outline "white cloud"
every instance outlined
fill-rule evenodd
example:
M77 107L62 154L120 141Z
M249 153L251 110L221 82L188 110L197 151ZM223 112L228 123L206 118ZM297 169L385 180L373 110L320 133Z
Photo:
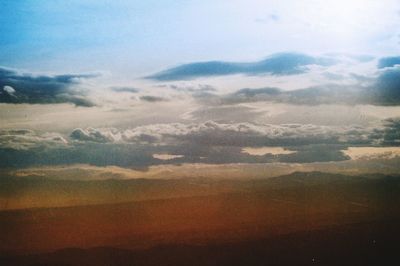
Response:
M64 145L68 143L67 141L61 134L50 132L43 133L41 134L31 130L23 129L18 129L16 130L0 130L0 147L2 148L20 150L25 150L39 147L43 146Z
M180 158L184 157L183 155L179 155L163 154L152 154L153 158L161 160L170 160L178 158Z
M268 154L277 155L288 154L292 154L297 152L285 149L281 147L259 147L255 148L251 147L246 147L242 149L243 154L244 153L246 153L250 155L261 156Z
M10 86L7 85L3 87L3 91L10 95L14 96L15 90L15 89Z
M349 147L345 150L343 150L343 153L349 156L351 159L356 160L363 159L361 160L382 159L392 159L400 156L400 147Z

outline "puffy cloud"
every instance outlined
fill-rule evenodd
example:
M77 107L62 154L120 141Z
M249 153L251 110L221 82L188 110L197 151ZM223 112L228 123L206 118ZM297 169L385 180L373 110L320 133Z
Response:
M115 130L111 129L96 129L90 128L86 129L76 128L78 129L74 129L70 135L70 138L75 140L82 141L89 141L102 143L113 142L117 141L120 137L119 138L119 133L115 132Z
M29 149L47 146L64 145L68 143L67 141L61 134L49 132L40 134L31 130L25 129L15 129L13 130L0 130L0 145L1 149L27 150Z
M78 74L56 75L41 75L23 74L11 69L0 67L0 86L4 89L0 94L0 102L5 103L32 103L36 104L57 103L72 103L78 106L93 106L94 104L85 97L85 92L74 87L79 84L80 80L95 76L91 74Z
M174 145L182 143L188 143L215 146L236 146L240 147L257 146L287 146L324 143L342 144L349 143L370 143L372 134L374 136L373 140L383 136L383 128L379 128L380 131L376 131L376 128L372 128L357 126L325 126L309 124L270 124L250 123L246 122L240 123L220 123L213 121L209 121L202 123L192 123L188 124L180 123L156 124L141 126L130 129L121 130L114 128L89 128L85 129L79 128L73 130L69 136L71 140L82 142L109 143L118 143L155 144ZM45 139L55 140L56 137L65 142L61 135L51 135L47 133L40 135L33 131L27 130L4 130L0 132L3 139L10 138L15 139L17 144L19 140L28 139L33 139L39 142ZM5 144L3 140L2 144L3 148Z
M155 74L147 77L149 79L162 81L181 80L193 79L198 77L217 76L237 74L256 75L262 74L281 75L292 75L302 73L306 71L308 65L320 65L325 66L334 64L335 60L324 57L315 57L298 53L278 53L270 56L263 60L255 62L231 62L215 61L191 63L178 66Z
M23 167L35 165L53 165L78 164L82 163L100 166L113 165L138 169L147 169L150 165L165 164L202 163L208 164L293 162L302 163L346 160L350 158L342 152L348 147L361 146L398 145L400 137L397 135L399 124L396 119L386 121L382 127L340 126L321 126L309 124L282 124L278 125L250 123L219 123L212 121L187 124L180 123L158 124L147 125L128 129L104 128L90 128L84 129L78 128L72 131L69 137L71 141L67 142L62 135L54 133L39 133L29 130L2 130L0 136L0 167ZM293 152L281 154L275 154L253 155L242 152L244 147L267 147L282 147ZM154 154L167 154L171 156L169 160L154 157Z
M12 96L16 96L14 95L15 93L15 89L10 86L4 86L3 89L3 91Z
M277 146L284 147L293 147L305 145L317 145L321 144L328 145L395 145L400 143L400 120L395 118L383 120L382 125L366 126L357 125L341 126L331 126L308 124L273 124L251 123L246 122L238 123L220 123L213 121L209 121L202 123L191 123L187 124L181 123L155 124L140 126L131 129L119 130L115 128L85 129L76 129L72 132L70 137L76 140L103 143L125 143L165 145L200 145L205 147L216 146L251 147Z
M347 143L356 144L367 144L375 141L378 136L372 135L376 133L373 129L357 126L324 126L308 124L283 124L279 125L271 124L241 123L218 123L214 121L208 121L203 123L197 123L185 124L181 123L157 124L136 127L132 129L123 130L111 129L76 129L71 133L71 138L82 141L121 143L160 143L167 144L188 143L212 146L237 146L241 147L254 146L293 146L312 144L343 144ZM373 140L370 136L374 136Z

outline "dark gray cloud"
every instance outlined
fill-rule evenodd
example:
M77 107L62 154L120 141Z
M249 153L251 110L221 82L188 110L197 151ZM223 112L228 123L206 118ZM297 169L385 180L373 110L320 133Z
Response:
M392 57L385 57L380 59L378 63L378 68L382 69L380 68L392 67L396 65L400 65L400 56L396 56Z
M139 89L132 87L111 87L111 90L115 92L123 92L136 93L140 91Z
M381 72L376 81L370 89L371 97L377 101L382 104L391 105L398 105L400 102L400 66L395 67L386 68Z
M152 156L152 147L132 144L110 144L86 142L77 144L75 143L71 144L67 147L54 146L46 147L35 147L28 150L14 149L8 149L0 148L0 156L2 159L0 162L0 168L7 168L16 167L18 168L32 166L55 165L78 164L87 164L99 166L116 165L114 166L129 167L139 169L145 169L150 165L158 163Z
M383 144L385 145L396 146L400 146L400 118L392 118L386 120L385 126L384 130L380 131L377 131L376 134L382 134L383 131Z
M88 164L98 166L107 166L111 165L146 170L150 165L169 164L198 163L216 164L233 163L262 163L285 162L295 162L299 163L306 162L338 161L348 159L339 151L344 148L342 146L325 144L323 145L311 145L295 146L289 149L299 152L291 154L285 154L279 155L267 154L259 156L252 155L242 152L242 148L237 146L219 146L215 145L211 146L205 146L200 143L181 143L174 145L152 145L133 143L108 143L82 142L80 143L72 143L66 146L33 147L29 149L8 149L0 148L0 155L2 159L0 162L0 168L5 168L53 165L82 164ZM179 155L184 157L175 158L168 160L163 160L152 157L155 154L164 154Z
M145 95L140 97L140 100L148 102L156 102L167 101L167 99L162 97L149 95Z
M89 141L103 143L112 142L115 140L114 135L110 130L100 130L92 128L85 129L77 128L72 131L70 135L70 138L74 140L83 141Z
M0 67L0 102L5 103L27 103L38 104L61 103L72 103L78 106L93 106L94 104L85 97L85 92L74 87L79 84L79 80L82 79L94 77L96 75L90 74L78 74L56 75L52 76L48 75L43 75L37 76L30 74L23 74L11 69Z
M290 75L304 73L307 69L307 65L321 65L325 66L334 64L336 62L332 58L322 57L315 57L298 53L281 53L272 55L261 61L253 62L232 62L214 61L193 63L181 65L155 74L145 78L162 81L185 80L200 77L229 75L234 74L259 75L261 74L282 75Z

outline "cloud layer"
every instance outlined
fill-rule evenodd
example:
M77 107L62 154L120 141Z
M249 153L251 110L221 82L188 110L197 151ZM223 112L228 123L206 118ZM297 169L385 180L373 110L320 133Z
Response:
M236 104L240 103L265 101L283 103L307 105L332 104L342 104L346 105L361 104L386 105L400 105L400 66L386 68L378 71L374 77L369 77L357 76L354 78L360 80L355 84L345 84L331 83L323 84L302 89L290 90L284 90L275 87L255 88L245 88L229 94L223 95L203 94L193 95L204 104Z
M208 121L204 123L197 123L185 124L181 123L161 124L155 124L144 126L140 126L132 129L120 130L114 128L86 129L76 129L70 134L71 139L84 142L87 141L101 143L139 143L162 144L174 144L181 143L196 144L210 146L235 146L240 147L255 146L296 146L312 144L377 144L383 141L386 130L391 130L399 124L396 120L387 120L386 127L378 128L373 128L358 126L325 126L309 124L282 124L278 125L274 124L238 123L218 123L214 121Z
M350 158L342 152L348 147L359 146L395 146L400 144L400 136L396 133L400 123L396 119L386 120L382 127L340 126L321 126L309 124L283 124L279 125L246 123L235 123L227 124L210 121L203 123L194 123L188 124L178 123L146 125L124 130L113 128L76 128L68 137L55 133L39 133L28 130L5 130L0 133L0 155L2 159L0 167L44 165L75 164L83 163L100 166L114 165L124 167L144 169L152 165L165 164L199 163L214 164L237 163L265 163L282 162L301 163L348 160ZM242 151L246 147L269 147L285 147L290 153L253 155ZM169 160L158 158L157 154L168 155Z
M349 147L375 147L400 146L399 124L400 108L369 105L398 105L400 101L400 70L395 57L378 60L361 60L347 56L313 57L301 54L288 53L272 55L265 60L253 63L237 63L215 62L182 66L167 73L161 80L173 78L185 79L200 76L239 74L251 75L270 74L262 77L268 82L277 80L276 86L222 90L209 82L186 81L162 84L140 85L140 90L130 87L113 87L109 84L102 84L92 91L103 105L79 110L68 104L58 108L59 113L50 114L52 106L33 106L1 105L4 110L13 108L15 113L4 115L4 130L0 130L0 167L26 167L34 165L64 165L81 163L101 166L114 165L131 168L146 169L153 165L195 163L214 164L237 163L304 163L349 160L349 156L342 152ZM81 80L92 76L85 75L36 76L2 68L0 101L10 103L52 103L67 102L90 107L92 102L79 102L87 99L81 88ZM281 80L295 81L302 79L315 79L317 85L291 90L279 87ZM272 147L289 151L281 154L267 153L259 155L242 152L247 147L258 148ZM308 72L299 76L270 77L295 74ZM246 78L241 75L229 78Z
M76 74L56 75L52 76L48 75L43 75L37 76L30 74L23 74L11 69L0 67L0 102L5 103L25 103L38 104L61 103L72 103L78 106L84 106L88 107L94 105L91 101L86 98L84 91L78 89L74 87L78 85L80 80L93 77L95 75L83 74Z
M68 143L66 139L60 134L52 132L48 132L40 134L32 130L24 129L17 129L13 130L0 130L0 145L1 149L8 150L27 150L35 148L46 147L52 147L56 146L63 145L63 146Z
M219 76L236 74L255 75L265 74L276 75L291 75L303 73L307 70L307 66L312 65L318 65L325 66L334 64L335 60L323 57L315 57L298 53L281 53L272 55L261 61L253 62L234 62L212 61L186 64L162 71L146 78L160 81L183 80L191 79L199 77Z

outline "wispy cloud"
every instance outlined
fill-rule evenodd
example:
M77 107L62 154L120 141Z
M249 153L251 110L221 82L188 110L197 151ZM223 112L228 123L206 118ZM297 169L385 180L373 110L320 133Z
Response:
M115 92L121 92L136 93L140 91L138 88L130 87L111 87L111 90Z
M321 57L315 57L299 53L278 53L270 56L263 60L255 62L229 62L217 61L201 62L186 64L157 73L146 78L160 81L179 80L185 80L200 77L231 75L236 74L255 75L265 74L276 75L292 75L307 72L307 65L322 65L324 66L334 64L335 60L331 58Z
M361 104L384 105L400 105L400 67L391 61L387 66L381 69L376 69L372 74L368 76L351 73L345 76L328 72L322 73L325 78L325 83L321 81L321 84L301 89L289 90L285 90L275 87L253 88L244 88L232 93L221 95L195 95L200 102L211 104L234 104L250 102L259 102L263 101L272 102L305 105L334 104L347 105ZM351 79L351 82L341 82L347 79Z

